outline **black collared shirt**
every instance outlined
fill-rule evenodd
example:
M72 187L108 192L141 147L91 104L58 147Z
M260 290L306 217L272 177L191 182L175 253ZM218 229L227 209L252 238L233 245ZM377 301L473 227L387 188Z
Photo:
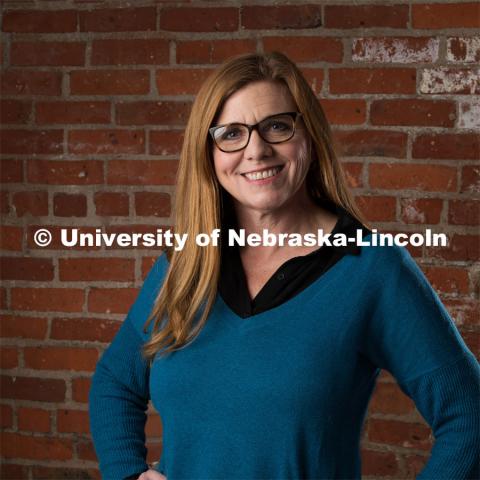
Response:
M274 273L254 298L250 297L238 246L229 246L225 240L222 243L222 254L219 292L225 302L238 316L245 318L257 314L275 307L290 299L307 287L322 275L346 254L359 255L362 247L353 244L338 247L325 245L306 255L293 257L282 264ZM322 201L321 205L339 217L331 234L342 233L349 238L356 237L356 229L362 229L362 237L371 232L343 208L328 201Z

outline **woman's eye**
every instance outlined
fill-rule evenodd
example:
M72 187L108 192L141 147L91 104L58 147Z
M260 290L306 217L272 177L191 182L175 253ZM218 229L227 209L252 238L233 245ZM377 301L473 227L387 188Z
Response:
M282 131L289 128L289 126L284 123L280 121L271 121L265 126L265 130Z
M226 140L239 138L237 137L241 135L241 133L240 129L236 128L232 128L225 131L222 136L222 139Z

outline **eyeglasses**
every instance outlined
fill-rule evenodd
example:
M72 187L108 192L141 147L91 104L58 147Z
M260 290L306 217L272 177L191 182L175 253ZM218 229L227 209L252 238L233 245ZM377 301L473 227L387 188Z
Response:
M296 121L302 114L298 112L286 112L269 116L256 124L250 125L239 123L233 123L224 125L220 125L209 128L209 132L218 148L222 151L228 153L235 152L244 149L248 144L253 130L256 130L261 138L268 143L273 144L281 143L289 140L294 136Z

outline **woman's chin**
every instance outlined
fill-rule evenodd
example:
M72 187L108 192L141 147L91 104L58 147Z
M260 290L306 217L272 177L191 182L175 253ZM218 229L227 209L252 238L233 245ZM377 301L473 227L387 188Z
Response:
M238 205L240 209L244 209L253 210L264 213L278 211L285 203L286 199L277 196L273 197L259 199L254 200L253 202L251 198L248 202L237 201Z

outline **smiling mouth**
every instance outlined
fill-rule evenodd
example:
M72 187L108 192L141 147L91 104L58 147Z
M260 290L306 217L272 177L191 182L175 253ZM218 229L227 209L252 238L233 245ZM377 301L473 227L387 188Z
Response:
M284 166L282 164L281 166L277 166L264 169L259 171L247 173L246 173L241 174L247 178L247 179L252 180L260 180L272 177L276 175L282 170Z

